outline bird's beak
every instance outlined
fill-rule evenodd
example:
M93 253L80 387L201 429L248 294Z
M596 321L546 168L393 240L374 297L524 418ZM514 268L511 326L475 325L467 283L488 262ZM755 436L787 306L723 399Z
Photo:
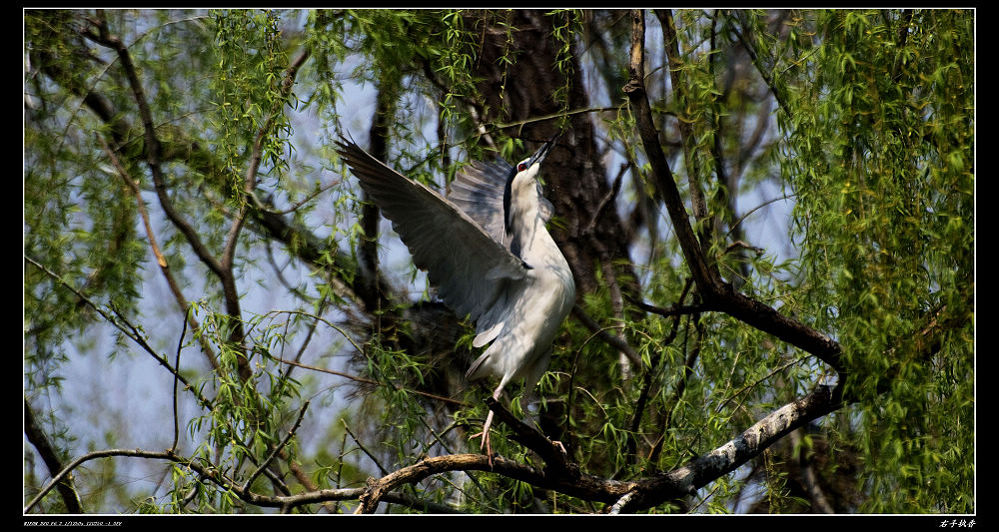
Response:
M554 145L560 134L556 134L540 148L530 160L529 166L542 163L549 153L551 149Z

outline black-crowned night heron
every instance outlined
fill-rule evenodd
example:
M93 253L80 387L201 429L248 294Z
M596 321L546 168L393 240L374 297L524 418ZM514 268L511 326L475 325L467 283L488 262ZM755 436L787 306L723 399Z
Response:
M492 397L498 401L506 385L513 379L525 378L525 392L531 392L550 362L553 340L575 301L575 285L568 263L545 227L552 213L552 205L543 197L537 178L540 166L552 147L554 139L544 144L535 154L512 167L500 158L492 163L473 162L458 171L447 198L421 184L407 178L382 163L345 138L338 143L340 155L360 181L362 187L410 250L415 266L426 271L440 298L460 317L468 316L476 324L475 348L491 344L472 364L465 375L471 381L493 375L500 379ZM494 413L490 410L481 433L481 445L491 460L492 452L488 434Z

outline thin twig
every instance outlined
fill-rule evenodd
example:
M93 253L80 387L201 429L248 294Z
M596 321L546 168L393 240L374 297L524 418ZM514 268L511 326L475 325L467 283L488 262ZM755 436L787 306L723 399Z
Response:
M310 55L310 50L306 47L285 71L285 75L280 88L280 97L275 101L274 106L267 119L257 131L251 150L250 160L244 178L244 194L248 195L256 190L256 178L263 156L263 144L282 110L300 68ZM222 265L227 269L231 269L233 265L237 240L250 209L244 204L234 219L226 240L222 255Z
M211 409L211 402L199 394L187 379L181 375L177 369L172 367L167 360L156 352L139 332L137 328L121 315L117 310L113 309L117 318L110 315L85 295L46 267L28 255L23 255L25 261L31 264L71 291L99 314L109 323L118 329L135 342L158 362L179 379L191 393L195 395L204 408Z
M365 447L351 430L344 419L340 420L346 431L361 451L371 459L383 476L388 474L388 470L382 466L378 459Z
M254 481L282 450L288 443L295 434L299 427L304 417L306 411L309 405L309 400L305 402L299 411L297 419L287 434L278 445L274 447L271 452L264 461L259 464L254 472L248 477L243 486L244 491L248 490Z
M337 371L310 365L298 362L274 357L270 357L277 361L286 364L311 370L338 376L360 383L377 386L385 384L378 381ZM394 389L423 396L432 399L464 407L469 406L468 403L450 398L413 389L392 385Z
M750 57L751 61L770 90L778 104L788 117L794 116L789 110L780 91L775 83L771 72L764 71L764 66L758 56L757 51L751 44L733 24L731 29Z
M700 304L687 305L677 304L673 305L667 308L659 307L655 305L649 304L639 300L630 299L631 302L643 311L650 312L665 317L670 317L695 314L715 309L712 305Z
M732 234L732 232L736 230L745 219L757 211L771 204L784 200L788 200L792 198L797 194L785 194L780 197L775 198L766 201L748 211L732 224L732 226L726 236L726 238Z
M641 358L628 343L621 338L615 335L609 334L608 330L624 328L624 325L618 325L602 327L592 318L577 304L572 310L573 315L588 329L592 332L591 336L586 341L596 336L615 349L625 354L630 361L637 365L641 365Z
M258 210L274 215L284 215L293 213L307 203L331 189L341 184L341 180L336 179L331 182L318 188L313 192L307 195L284 210L274 210L269 208L260 201L256 196L254 191L250 191L246 192L247 196Z
M722 402L714 411L718 413L729 403L737 397L778 373L792 366L803 362L813 355L809 355L807 356L801 357L788 362L774 369L764 376L758 379L754 382L743 387Z
M170 450L176 452L179 439L178 396L178 386L179 364L180 355L182 350L184 337L187 329L187 317L185 312L185 318L182 322L182 330L178 342L175 358L175 362L174 367L178 370L174 375L172 406L173 406L174 436Z

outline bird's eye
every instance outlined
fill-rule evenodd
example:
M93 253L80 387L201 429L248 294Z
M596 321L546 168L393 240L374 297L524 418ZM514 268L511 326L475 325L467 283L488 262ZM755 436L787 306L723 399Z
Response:
M524 162L522 162L518 164L517 168L518 172L522 172L526 170L528 167L528 165Z

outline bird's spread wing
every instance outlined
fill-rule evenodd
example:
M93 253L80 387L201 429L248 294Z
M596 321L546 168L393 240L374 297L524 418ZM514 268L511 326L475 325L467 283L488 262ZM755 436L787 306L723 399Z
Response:
M504 190L513 167L500 158L490 163L474 161L458 170L448 192L447 198L473 219L497 242L505 242L504 217Z
M474 219L436 192L400 174L379 161L352 142L343 140L338 142L340 155L358 178L362 187L392 225L412 254L414 264L427 272L430 282L438 288L438 295L460 316L469 315L476 323L502 293L505 284L525 278L526 271L522 261L491 236ZM477 323L479 329L487 323Z

